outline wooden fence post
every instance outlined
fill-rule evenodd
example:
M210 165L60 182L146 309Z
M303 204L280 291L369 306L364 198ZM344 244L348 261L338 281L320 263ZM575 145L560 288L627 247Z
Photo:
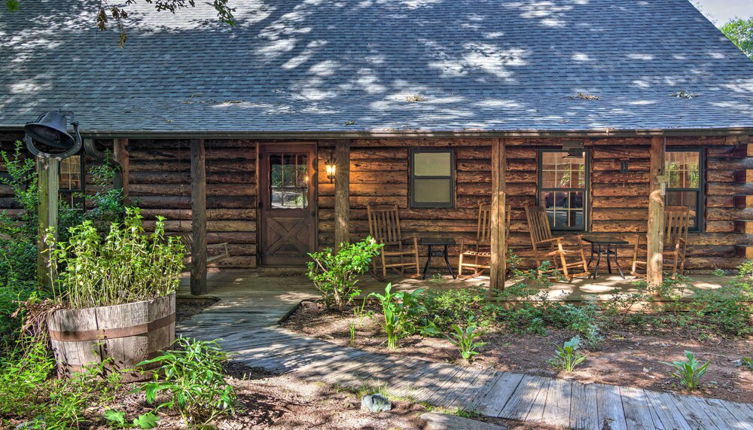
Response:
M44 157L38 156L36 159L38 178L39 201L38 208L38 236L37 277L41 284L50 287L52 282L49 272L49 254L45 252L46 246L43 239L49 227L53 228L55 237L58 238L58 210L59 176L60 160L53 157Z
M647 233L647 280L650 286L659 286L663 280L663 236L665 219L664 200L667 181L664 170L665 156L665 139L661 137L652 137L650 151L650 182Z
M191 153L191 185L192 207L192 236L190 288L193 295L199 295L207 293L207 236L206 197L206 176L204 139L192 139L190 143Z
M335 184L335 249L339 249L340 244L350 240L349 233L350 216L349 193L349 186L350 150L349 146L350 142L346 140L337 140L336 145L335 159L336 161Z
M504 289L506 272L506 229L504 224L506 219L506 200L505 189L506 159L504 139L496 139L492 144L492 187L491 192L492 196L491 211L491 250L490 273L490 292L495 289Z

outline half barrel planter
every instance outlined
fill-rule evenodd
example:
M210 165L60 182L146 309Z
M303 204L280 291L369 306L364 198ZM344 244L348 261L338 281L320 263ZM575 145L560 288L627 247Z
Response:
M78 309L65 309L56 311L48 316L48 324L51 342L58 367L58 374L65 375L83 370L84 366L100 363L108 358L113 360L107 367L119 370L133 369L138 362L157 356L162 351L170 347L175 339L175 318L176 302L174 294L150 300L118 305ZM125 381L143 380L149 378L149 373L129 372L123 375Z

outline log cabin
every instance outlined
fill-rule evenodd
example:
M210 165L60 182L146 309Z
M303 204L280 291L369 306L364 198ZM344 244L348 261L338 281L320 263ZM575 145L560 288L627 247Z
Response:
M523 207L531 205L545 206L555 235L608 235L633 241L637 234L647 237L650 281L661 280L661 222L664 205L687 205L692 213L687 262L689 272L733 268L753 253L753 64L686 0L647 1L559 0L548 2L496 0L268 1L234 3L237 26L223 27L204 4L175 13L153 11L149 5L133 5L124 26L128 39L120 48L118 30L99 31L95 26L96 1L23 2L19 12L0 11L3 38L0 83L0 129L4 150L23 135L22 126L46 110L73 110L84 137L114 151L128 197L151 220L163 214L171 231L193 233L192 260L207 261L206 243L229 243L229 257L215 263L222 269L304 264L307 252L368 235L366 205L397 205L405 234L458 240L475 236L479 204L492 205L492 285L503 283L507 249L529 261L531 246ZM86 190L85 165L95 161L84 154L62 161L61 193ZM198 263L192 277L192 292L206 291L206 267ZM0 208L17 209L6 187L0 187ZM509 232L499 226L511 210Z

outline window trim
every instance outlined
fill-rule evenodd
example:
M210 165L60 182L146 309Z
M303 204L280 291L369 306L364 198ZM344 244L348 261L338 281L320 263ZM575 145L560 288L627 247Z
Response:
M587 232L589 228L590 198L591 172L591 164L590 149L586 148L580 149L584 154L584 158L585 164L584 168L585 174L584 188L543 188L543 153L548 152L569 152L560 148L537 149L537 166L536 201L537 205L541 205L541 196L543 192L550 191L583 191L583 197L584 201L583 208L583 227L556 227L552 226L550 221L550 227L552 231L573 232Z
M456 202L456 156L453 148L411 148L409 158L409 206L412 208L455 208ZM442 202L415 202L415 179L417 178L414 173L414 162L415 155L422 153L450 153L450 176L419 176L418 179L449 179L450 183L450 201L446 203Z
M695 217L696 225L688 227L688 232L699 233L705 232L706 194L706 176L707 172L706 163L706 148L694 146L667 146L664 152L697 152L699 155L699 183L698 188L674 188L669 186L669 175L666 171L666 159L663 168L664 172L667 176L667 185L665 189L664 204L668 206L667 200L670 191L685 192L697 192L696 209L696 213Z

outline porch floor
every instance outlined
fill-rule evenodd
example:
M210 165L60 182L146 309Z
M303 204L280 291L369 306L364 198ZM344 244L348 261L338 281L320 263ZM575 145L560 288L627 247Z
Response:
M269 302L297 303L305 299L316 297L318 293L309 280L302 274L275 275L265 270L225 270L208 273L208 296L231 299L239 297L252 298L257 305L263 306ZM635 284L640 279L629 275L624 279L615 274L606 274L594 279L585 279L577 278L570 282L552 282L548 287L540 287L541 293L538 297L542 299L557 301L609 300L615 293L628 293L641 291ZM365 294L375 291L382 291L387 283L391 282L395 290L434 289L449 289L475 287L488 287L489 283L488 275L464 279L453 279L448 275L437 277L427 276L426 280L408 276L390 275L386 280L378 280L370 276L363 277L360 286ZM704 275L690 275L690 286L699 289L717 289L731 281L731 276ZM178 292L178 296L190 296L189 279L184 275ZM508 280L507 285L512 285L516 280Z

